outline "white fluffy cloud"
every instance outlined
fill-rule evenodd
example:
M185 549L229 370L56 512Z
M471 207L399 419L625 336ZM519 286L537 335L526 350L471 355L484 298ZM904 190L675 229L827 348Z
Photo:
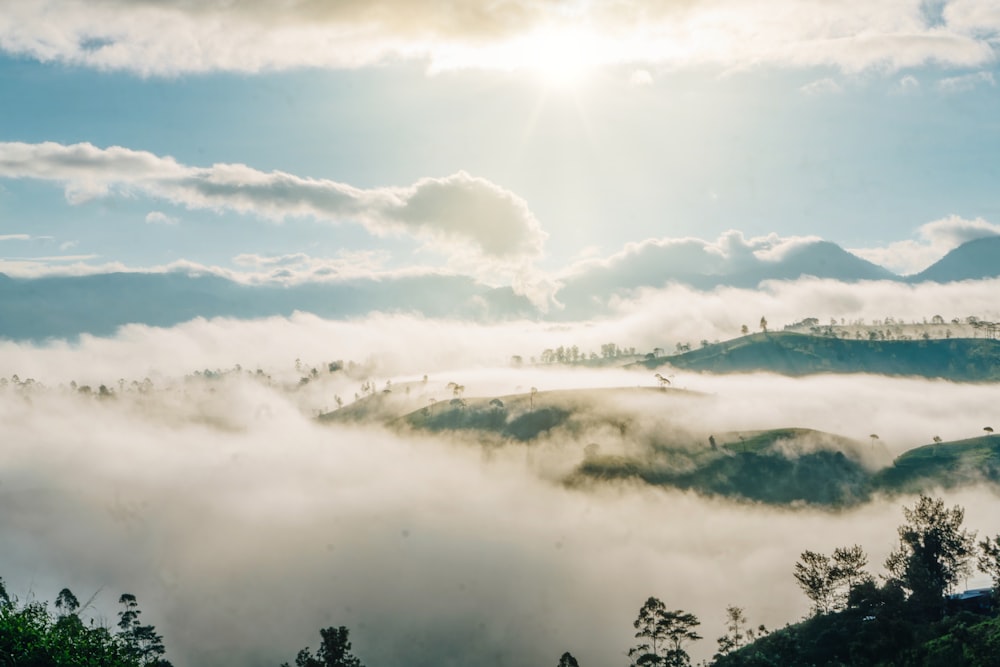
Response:
M913 274L921 271L940 259L949 251L969 241L990 236L1000 235L1000 226L980 218L970 220L953 215L942 219L924 224L917 230L917 238L891 243L884 247L852 249L851 252L870 261L902 274Z
M425 60L432 69L474 66L507 69L543 65L553 41L565 38L588 64L650 63L683 66L710 63L732 68L765 63L798 66L831 65L854 71L873 67L899 69L933 62L962 67L977 67L993 61L1000 18L992 0L955 0L936 13L919 0L874 0L866 3L813 0L694 0L689 2L605 0L571 4L552 0L505 0L488 4L473 0L377 0L328 3L309 0L230 2L226 0L8 0L0 17L0 50L33 58L158 75L211 70L255 71L295 67L353 67L400 58Z
M329 180L308 178L282 172L263 172L241 164L216 164L208 168L183 165L172 158L121 147L99 148L87 143L68 145L48 142L39 144L0 143L0 177L43 179L63 184L69 202L78 203L97 197L137 193L194 209L230 210L279 222L289 217L306 216L335 223L358 222L375 235L412 235L432 249L474 264L523 269L541 254L546 235L522 198L486 180L461 172L446 177L421 179L409 187L390 187L365 190ZM154 213L147 217L148 222L165 222L166 216Z

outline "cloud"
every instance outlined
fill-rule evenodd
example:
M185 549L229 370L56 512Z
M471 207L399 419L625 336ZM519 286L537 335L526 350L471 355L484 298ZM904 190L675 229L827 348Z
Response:
M145 217L145 222L152 224L175 225L179 222L177 219L159 211L150 211Z
M982 85L995 86L996 83L992 72L982 71L953 77L943 78L937 82L937 89L946 93L960 93L970 91Z
M7 241L25 241L32 240L32 236L28 234L8 234L4 235L0 235L0 242Z
M541 256L547 235L522 198L488 181L460 172L444 178L423 178L411 186L363 189L324 179L313 179L282 172L262 172L242 164L216 164L210 167L194 167L180 164L172 158L120 147L99 148L87 143L67 145L48 142L39 144L0 143L0 177L41 179L63 183L68 201L76 204L98 197L140 194L193 209L227 210L279 222L287 218L305 216L333 223L357 222L374 235L408 235L423 241L426 247L483 270L525 272L532 261ZM146 220L163 222L166 216L154 211Z
M874 68L892 71L932 63L958 67L978 67L993 61L1000 21L988 0L950 1L943 11L931 16L919 0L877 0L861 4L789 0L696 0L682 3L621 0L568 5L554 0L508 0L488 6L468 0L382 0L326 4L305 0L280 3L170 0L46 0L12 0L0 19L0 48L12 54L103 69L127 70L146 75L171 75L214 70L259 71L303 67L357 67L403 59L427 62L430 71L469 66L504 69L541 67L551 41L570 34L582 58L593 66L663 64L678 68L708 64L731 68L770 64L801 67L834 66L849 72Z
M821 95L838 94L843 92L843 88L833 78L824 78L812 82L801 87L800 91L808 95Z
M1000 225L988 222L982 218L964 219L956 215L952 215L945 218L922 225L917 231L917 238L892 243L884 247L852 249L851 252L870 261L902 274L915 274L928 267L953 249L971 240L1000 234Z
M583 436L485 450L467 439L417 434L369 426L320 425L311 416L334 393L350 397L362 380L329 373L301 387L293 362L373 357L377 383L413 381L413 401L446 394L449 379L467 385L467 395L493 396L538 387L577 389L649 385L649 372L482 367L515 345L542 346L560 339L634 335L634 320L614 318L569 329L525 322L494 327L415 318L378 316L345 323L300 316L248 322L199 320L174 328L127 327L114 337L38 345L0 344L0 365L49 388L0 389L6 443L0 452L2 491L0 570L11 593L51 600L64 585L85 596L99 590L94 613L112 618L118 592L137 594L145 621L156 625L175 664L277 664L317 641L319 627L347 624L357 653L370 665L541 665L569 649L585 664L613 664L633 642L632 619L650 594L699 616L705 638L722 635L725 605L744 606L753 623L777 627L805 615L809 604L791 578L791 568L803 549L826 551L857 542L869 552L874 571L893 545L906 497L833 512L802 507L774 509L629 484L566 489L557 473L580 462L586 437L601 435L605 452L640 444L587 429ZM602 411L634 417L637 423L701 434L731 427L810 426L864 438L875 430L894 453L934 436L959 437L978 430L999 399L999 387L867 377L778 378L764 375L717 377L690 374L674 380L702 395L651 392L650 401L637 400L635 391L600 393ZM1000 531L994 492L971 489L947 493L947 501L965 506L968 525L990 535ZM194 369L232 368L234 363L267 372L268 382L236 373L213 379L187 375ZM68 381L111 386L117 397L104 400L70 391ZM682 313L639 309L630 315L657 318L671 336ZM825 306L833 288L815 284L801 291ZM710 657L715 644L709 638L693 645L694 660ZM869 304L882 309L891 293L872 293ZM127 390L148 375L151 391ZM664 294L664 303L676 303L682 292ZM789 294L769 294L779 306ZM432 375L425 390L419 375Z
M629 83L634 86L647 86L653 84L653 78L650 72L644 69L637 69L632 72L629 78Z
M908 94L918 92L920 89L920 81L914 75L906 75L901 77L891 89L891 92L897 94Z

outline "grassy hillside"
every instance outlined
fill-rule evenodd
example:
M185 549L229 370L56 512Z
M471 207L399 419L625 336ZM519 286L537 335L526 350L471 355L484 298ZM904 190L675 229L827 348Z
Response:
M650 485L677 488L702 494L779 505L798 503L840 507L866 501L875 493L894 495L987 482L1000 485L1000 434L928 445L911 450L892 462L880 443L860 442L838 435L805 428L787 428L702 435L688 432L671 423L670 411L683 409L683 400L700 400L700 394L674 389L630 388L563 390L493 397L445 398L431 403L422 389L409 392L398 386L392 393L378 392L319 418L323 421L346 423L381 423L393 428L440 434L479 447L552 445L561 460L578 461L564 481L575 486L631 480Z
M643 459L619 457L597 456L586 459L568 481L573 485L595 480L636 479L652 485L666 486L695 491L702 494L775 504L803 503L836 506L854 504L867 498L871 491L871 475L858 458L859 444L841 437L808 429L788 428L737 434L726 434L718 438L715 446L691 458L695 465L689 468L678 468L671 459L654 454Z
M795 376L819 373L869 373L896 376L915 376L963 381L1000 381L1000 341L983 339L879 340L852 340L785 332L753 334L670 357L639 362L650 369L666 365L681 369L719 373L765 371Z
M948 488L981 481L1000 483L1000 435L989 435L965 440L928 445L908 451L898 458L892 466L879 472L873 480L877 487L900 492L916 492L936 486Z

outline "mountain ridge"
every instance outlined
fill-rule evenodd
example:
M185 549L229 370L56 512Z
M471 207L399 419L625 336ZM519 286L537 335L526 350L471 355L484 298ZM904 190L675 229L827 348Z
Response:
M725 286L752 288L767 280L793 280L807 275L847 282L882 280L905 282L946 282L1000 276L1000 236L972 240L955 249L926 270L913 276L900 276L855 255L828 241L817 241L793 247L780 258L763 260L751 254L731 264L694 261L672 262L685 252L685 246L652 246L636 251L634 258L611 263L594 263L589 269L566 279L554 296L565 307L544 312L510 287L492 287L465 275L425 274L409 276L355 278L288 285L275 283L251 285L213 274L181 272L117 272L85 275L19 278L0 273L0 338L27 340L113 334L120 326L135 323L156 326L170 326L199 317L229 317L247 319L289 315L298 310L329 318L348 318L376 311L412 313L429 317L469 318L486 322L528 317L555 320L585 319L599 313L612 298L645 287L659 288L672 283L688 284L699 290Z

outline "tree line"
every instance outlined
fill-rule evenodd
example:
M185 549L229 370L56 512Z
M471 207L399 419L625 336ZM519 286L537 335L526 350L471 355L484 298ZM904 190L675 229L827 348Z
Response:
M963 528L964 508L945 506L943 500L921 495L912 507L903 507L904 522L897 530L897 542L884 563L885 572L876 577L868 571L868 556L860 545L838 547L830 554L803 550L791 573L811 604L809 619L771 633L762 625L752 629L742 608L730 605L726 610L726 633L716 640L717 650L710 664L714 667L764 667L774 665L993 665L1000 647L1000 619L996 615L996 591L1000 589L1000 535L976 541L976 532ZM45 602L20 603L9 596L0 579L0 666L38 665L56 667L169 667L162 639L153 626L142 623L135 595L122 594L116 630L83 622L79 616L91 601L82 606L70 590L62 589L51 611ZM701 623L694 614L667 606L660 598L650 597L642 605L633 624L636 642L624 655L633 667L690 667L689 645L702 639L697 630ZM353 651L347 626L332 626L320 630L321 642L315 652L305 647L295 656L294 667L365 667ZM993 588L968 597L951 594L974 567L992 579ZM580 667L578 660L568 650L560 656L557 667Z

